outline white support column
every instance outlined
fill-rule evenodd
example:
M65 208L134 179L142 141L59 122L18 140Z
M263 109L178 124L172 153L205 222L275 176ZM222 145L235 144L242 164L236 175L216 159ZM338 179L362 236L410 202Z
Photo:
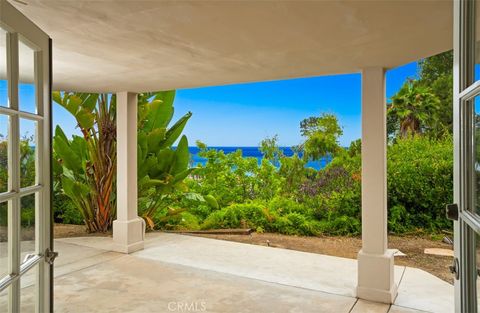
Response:
M387 206L386 125L385 73L383 68L379 67L363 69L362 74L362 188L362 248L358 255L358 276L357 297L368 300L387 303L393 303L397 292L397 287L394 281L394 262L393 251L387 249Z
M137 214L137 111L137 94L128 92L118 92L117 97L116 119L117 127L117 218L113 223L113 230L114 250L120 252L129 253L143 249L144 245L144 237L145 225L143 220Z

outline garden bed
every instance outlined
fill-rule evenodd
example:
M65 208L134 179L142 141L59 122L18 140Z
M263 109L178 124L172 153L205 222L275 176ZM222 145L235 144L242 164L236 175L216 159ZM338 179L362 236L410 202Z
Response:
M74 237L97 236L110 236L112 235L111 231L107 233L89 233L87 230L86 226L82 225L66 224L60 224L56 223L54 226L54 238L63 238Z

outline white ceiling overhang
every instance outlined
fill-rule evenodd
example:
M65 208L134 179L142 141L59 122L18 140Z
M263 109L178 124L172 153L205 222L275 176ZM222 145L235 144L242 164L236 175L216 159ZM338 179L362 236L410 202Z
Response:
M53 38L53 57L54 89L86 91L151 91L335 74L357 72L363 68L373 66L394 67L448 50L452 48L452 1L215 1L103 1L23 0L27 5L10 2Z

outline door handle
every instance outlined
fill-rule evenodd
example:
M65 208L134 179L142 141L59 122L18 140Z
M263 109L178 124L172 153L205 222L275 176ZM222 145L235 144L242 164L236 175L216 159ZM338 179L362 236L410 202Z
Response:
M36 254L29 254L25 255L25 256L22 263L25 263L26 262L32 258L36 256Z
M455 279L458 280L459 280L459 273L460 275L459 266L459 262L457 258L454 258L453 263L450 267L449 265L449 269L452 274L454 274Z
M446 205L446 217L450 220L454 221L458 221L459 215L459 209L457 204L455 203L451 204Z

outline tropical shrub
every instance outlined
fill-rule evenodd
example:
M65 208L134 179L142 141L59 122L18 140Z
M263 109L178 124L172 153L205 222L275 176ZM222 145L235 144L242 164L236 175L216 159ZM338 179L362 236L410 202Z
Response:
M407 232L412 230L411 221L412 216L408 212L404 206L397 204L398 205L391 206L388 211L388 230L393 233L402 233Z
M293 212L294 213L289 213L284 216L279 217L274 221L273 226L277 232L289 235L318 235L319 233L316 226L313 221L309 220L302 214Z
M116 99L115 95L65 92L53 92L53 100L62 106L75 117L82 136L73 136L72 140L68 139L60 127L56 127L53 141L54 155L54 170L58 171L56 176L60 177L62 189L81 213L86 226L89 231L105 232L110 228L116 213L116 196L115 192L116 178L116 130L115 115Z
M170 229L179 230L200 230L199 218L194 214L189 212L183 211L178 213L169 215L165 215L158 219L157 222L156 227L160 227L161 229L172 230Z
M69 200L71 199L61 192L54 191L54 198L52 202L53 207L54 221L57 223L70 224L74 224L79 225L84 224L83 218L80 212L76 206Z
M453 201L453 143L451 135L447 135L442 139L433 139L423 136L415 136L409 139L400 139L394 144L388 146L388 198L390 225L390 229L394 231L405 231L420 228L432 231L442 229L451 228L452 223L445 218L444 206Z
M199 220L195 215L188 212L183 212L182 214L181 212L180 220L176 227L176 229L183 230L199 230L200 228Z
M271 232L277 232L290 235L318 235L320 232L320 224L309 217L289 209L283 210L278 206L275 210L275 206L261 201L254 201L248 203L238 204L234 204L220 210L212 212L201 224L201 229L232 228L250 228L256 230ZM278 199L275 204L278 205Z
M173 103L176 91L166 91L154 93L138 94L138 179L139 215L143 217L152 230L156 223L167 215L178 214L184 210L176 210L167 207L175 198L188 190L187 185L182 181L191 174L194 168L189 168L190 155L188 148L188 141L186 136L182 136L176 147L173 146L181 135L186 124L192 114L188 112L171 126L169 126L174 113Z
M235 152L226 154L223 150L210 149L203 143L197 141L197 145L200 149L199 156L206 159L206 164L201 166L195 171L194 180L189 185L192 190L204 195L210 195L214 197L220 207L224 207L230 204L237 203L244 203L250 200L257 199L262 199L266 200L270 199L279 192L281 185L281 178L278 176L276 167L269 160L263 160L259 166L257 159L252 157L243 157L240 149Z
M308 206L303 203L297 201L292 198L278 196L269 201L268 206L270 209L282 215L292 213L297 213L308 216L313 216L313 210Z
M54 211L56 221L67 223L85 223L89 231L106 231L110 228L116 212L115 180L116 176L116 136L115 115L116 95L57 92L53 92L53 100L64 107L75 117L82 136L74 136L69 140L60 127L56 128L53 142L54 154ZM139 212L146 220L148 225L153 228L155 224L154 219L159 221L168 216L178 214L185 210L177 210L167 207L187 188L183 181L193 170L189 165L188 139L183 135L176 148L173 146L180 136L191 114L187 113L169 128L173 113L174 90L163 92L138 94L138 166ZM63 196L67 196L71 201L64 201ZM72 205L79 211L72 210Z
M357 181L353 178L351 173L342 166L330 166L320 171L313 176L306 179L300 187L299 193L303 196L302 200L306 201L310 198L314 197L320 194L325 195L329 195L333 192L340 192L354 187L354 183L358 185L359 181Z
M281 177L281 188L280 192L285 196L290 196L294 195L306 178L308 174L311 174L313 170L305 168L306 163L304 159L300 157L298 153L295 153L292 157L287 157L283 156L280 161L280 167L277 174Z
M341 215L343 216L338 216L328 221L320 221L320 231L325 234L334 235L352 236L359 235L361 231L361 223L358 218L345 215Z
M269 223L274 219L270 215L266 206L256 202L249 202L251 203L233 204L227 207L217 211L215 211L207 217L201 226L202 229L221 228L251 228L255 229L259 227L269 228Z

